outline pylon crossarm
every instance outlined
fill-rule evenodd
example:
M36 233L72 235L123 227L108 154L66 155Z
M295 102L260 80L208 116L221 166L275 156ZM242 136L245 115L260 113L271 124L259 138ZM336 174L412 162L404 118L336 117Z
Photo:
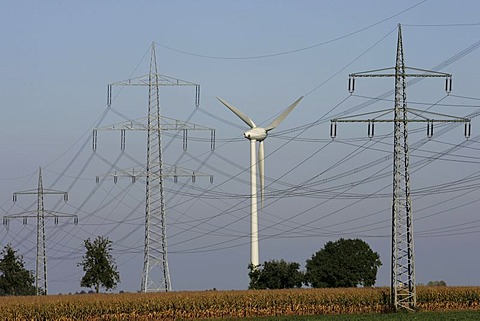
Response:
M155 74L151 75L145 75L133 78L112 83L107 86L147 86L151 85L151 77L158 79L158 83L155 83L155 85L164 86L201 86L195 83L179 79L165 75L159 74Z
M412 108L408 108L408 110L407 111L419 117L425 118L426 119L430 121L439 122L470 122L470 119L463 117L459 117L440 113L421 110ZM442 117L445 119L440 119L438 118L436 119L425 117L425 115L437 116L438 117Z
M15 195L25 195L38 194L38 189L33 189L29 190L16 192L12 193ZM59 195L67 194L67 192L57 190L43 189L43 194L61 194Z
M148 117L139 119L135 120L131 120L97 128L94 130L99 131L105 131L126 130L130 130L145 131L149 130L148 125ZM214 129L196 124L167 117L163 116L161 118L160 130L206 130L210 131ZM149 128L154 130L155 128Z
M32 190L27 190L18 192L14 192L13 195L23 195L36 194L38 193L38 189L30 189Z
M355 73L349 75L350 78L365 77L394 77L398 76L398 74L395 67L388 68L384 68ZM431 70L409 67L404 68L405 71L409 70L417 73L409 73L405 72L401 73L402 76L407 77L434 77L447 78L451 78L452 76L451 74L439 72ZM393 71L390 73L385 71Z
M349 74L349 77L365 77L370 75L368 74L371 74L386 71L391 70L395 70L395 67L386 67L388 68L383 68L371 70L360 72Z
M173 131L182 132L183 140L183 149L187 151L188 131L210 131L210 140L211 150L214 150L215 142L215 129L188 122L166 117L159 118L158 122L151 122L149 117L140 119L127 121L94 129L92 137L93 138L92 145L93 150L97 150L98 131L121 131L121 149L124 150L126 141L126 131L145 131L149 132L164 131Z
M37 210L31 210L33 211L28 211L20 213L17 213L5 215L4 214L3 219L8 219L8 220L12 219L25 218L36 218L37 216Z
M199 176L208 177L212 175L184 168L178 166L166 165L163 170L162 174L165 178L165 176L174 177L176 176L181 177L190 177L194 175Z
M419 76L430 77L444 77L451 78L452 76L452 74L440 72L437 71L424 69L412 67L405 67L405 70L410 70L415 71L422 72L422 74L418 74Z
M44 213L45 213L44 215L45 217L49 217L68 218L77 217L77 215L73 214L64 213L60 212L52 211L45 210Z
M392 112L392 109L385 109L383 110L382 110L370 112L360 114L352 115L351 116L332 119L331 122L355 122L359 121L358 119L354 119L354 118L372 115L376 115L377 116L362 120L366 122L377 119L377 118L385 115Z
M152 86L156 86L157 88L161 86L195 86L195 106L199 108L200 102L200 85L195 83L179 79L164 75L158 74L156 71L156 62L154 67L151 60L151 71L153 71L152 66L155 71L147 75L142 76L112 83L107 85L107 106L111 107L112 99L112 86L144 86L148 87ZM152 59L155 60L156 58L154 46L152 46Z
M43 189L43 194L46 195L44 194L59 195L64 195L68 194L68 192L56 190Z
M443 75L429 74L419 74L409 73L405 73L401 75L407 78L442 78L447 77ZM394 73L387 73L385 74L380 74L362 75L358 75L354 77L363 77L365 78L370 77L374 78L372 77L394 77L399 76Z
M8 220L12 219L27 218L37 218L38 212L37 214L37 210L31 210L33 211L28 211L20 213L11 214L3 216L4 219L8 219ZM65 217L69 218L74 217L78 217L76 216L78 215L59 212L44 210L42 214L45 218L56 217Z
M462 117L457 117L439 113L425 111L409 108L406 112L421 118L419 119L414 119L410 118L406 120L402 118L398 119L384 119L378 118L385 115L392 111L391 109L386 112L382 111L361 114L348 117L333 119L330 121L333 123L351 123L356 122L360 123L389 122L421 122L426 122L431 123L436 122L443 123L441 122L448 123L454 122L461 123L469 123L470 119ZM354 118L352 117L367 116L369 115L378 115L374 117L362 119ZM442 118L434 118L429 116L444 117Z
M163 167L161 175L163 177L175 177L173 178L182 177L199 177L212 177L212 175L184 168L178 166L163 164ZM138 169L132 168L134 169L117 170L119 171L110 172L100 176L97 176L97 180L98 182L100 177L104 178L113 177L116 183L116 178L123 177L132 178L133 182L136 177L147 177L147 172L144 168ZM154 173L150 173L150 176L155 175Z
M141 119L131 120L110 125L96 128L94 131L106 131L125 130L148 130L148 126L143 122L148 118L143 118Z

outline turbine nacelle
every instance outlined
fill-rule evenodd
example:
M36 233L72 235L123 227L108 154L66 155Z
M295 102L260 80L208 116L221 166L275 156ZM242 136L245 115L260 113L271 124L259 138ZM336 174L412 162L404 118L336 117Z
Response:
M256 171L257 164L259 168L260 191L262 204L263 207L264 173L264 141L268 135L269 131L277 127L298 104L303 98L302 96L298 99L287 108L268 125L265 127L258 127L250 117L235 107L218 97L217 98L218 100L235 114L252 129L247 130L249 131L244 132L244 137L250 140L253 144L257 141L259 142L258 151L258 165L254 157L254 150L251 151L251 171Z
M244 133L244 137L250 140L263 141L267 136L267 132L265 129L265 128L260 127L256 127L249 130Z

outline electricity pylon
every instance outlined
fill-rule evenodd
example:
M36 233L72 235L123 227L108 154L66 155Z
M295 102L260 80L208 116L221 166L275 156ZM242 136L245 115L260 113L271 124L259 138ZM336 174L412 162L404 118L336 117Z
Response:
M146 176L145 237L144 246L144 264L140 291L145 292L171 291L171 284L167 256L167 247L164 187L165 168L162 158L162 140L161 132L164 130L183 131L183 149L187 150L187 134L189 130L209 130L211 135L211 149L214 150L214 129L209 128L198 125L161 116L159 86L194 86L196 90L195 97L195 104L198 108L200 101L200 86L194 83L158 74L155 47L154 42L151 47L150 70L148 75L113 83L107 86L107 106L110 107L112 102L112 86L148 86L148 113L147 118L143 120L127 121L122 123L94 129L93 134L93 150L97 149L97 130L121 130L121 149L125 150L125 131L130 130L147 132L147 157L146 170L137 175L133 171L126 176Z
M416 290L414 262L414 249L412 203L410 184L408 133L408 122L420 122L427 123L427 134L430 138L433 134L433 124L437 122L458 122L465 123L465 134L468 138L470 131L470 119L457 117L414 109L407 106L406 95L407 77L443 77L447 80L445 88L448 94L451 90L451 74L415 68L406 67L404 63L404 57L401 28L399 23L398 30L396 61L396 67L349 74L349 92L353 93L355 85L355 77L395 77L395 103L393 111L393 119L383 118L393 110L390 109L335 119L331 120L331 133L332 139L336 134L336 122L368 122L368 134L371 138L374 133L374 123L379 122L394 122L393 189L392 216L391 292L391 304L397 310L414 310L416 306ZM360 116L369 118L366 119L353 119ZM409 114L414 115L415 119L409 118Z
M3 218L3 224L7 226L10 219L21 218L23 219L23 224L27 224L27 218L37 218L37 233L36 256L35 283L36 295L47 295L47 267L46 244L45 222L45 218L54 218L54 223L58 225L59 218L62 217L74 218L74 223L78 224L78 219L77 215L63 213L45 210L44 205L44 195L63 195L64 201L68 202L68 193L66 192L48 189L44 189L43 185L41 168L39 168L39 172L38 185L37 189L16 192L12 195L15 203L18 195L26 195L30 194L37 195L37 210L15 214L5 215Z

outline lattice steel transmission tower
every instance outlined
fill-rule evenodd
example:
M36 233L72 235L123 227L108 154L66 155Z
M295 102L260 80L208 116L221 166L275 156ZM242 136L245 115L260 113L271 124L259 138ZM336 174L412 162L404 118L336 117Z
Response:
M112 86L148 86L148 114L146 119L125 122L94 129L93 134L93 150L97 150L97 131L121 130L121 149L125 150L125 134L127 130L140 131L147 131L146 170L120 171L121 175L115 174L107 174L115 177L122 176L130 176L134 182L135 177L146 177L145 239L144 244L144 264L141 285L141 292L171 291L171 285L167 254L166 219L166 208L164 192L164 177L170 177L191 176L193 181L195 176L208 176L205 174L197 173L176 167L166 169L162 157L162 138L161 131L166 130L179 131L183 132L183 149L187 150L188 130L201 130L210 131L211 147L213 151L215 133L214 129L162 116L160 110L160 86L195 86L195 104L198 108L200 101L200 86L194 83L159 74L157 70L157 64L154 42L151 47L150 70L148 75L113 83L107 86L107 106L110 107L112 102Z
M331 120L330 132L333 139L336 134L336 122L368 122L368 136L372 137L374 133L374 123L379 122L390 122L394 124L393 189L392 214L391 293L391 304L396 309L414 310L416 306L416 290L412 204L410 182L408 132L408 122L422 122L427 124L427 134L430 138L433 134L433 124L437 122L456 122L465 123L465 136L470 136L470 119L414 109L407 106L406 91L407 84L406 77L442 77L446 78L445 89L448 94L451 90L452 80L451 74L422 69L406 67L404 61L404 56L401 27L399 23L395 67L356 73L349 75L349 92L353 93L355 85L355 78L362 77L395 77L395 100L393 112L393 119L385 117L393 110L390 109L339 118ZM366 119L354 119L359 116L366 117ZM414 116L410 119L409 114Z
M15 203L18 195L37 195L37 208L36 210L15 214L5 215L3 218L3 224L7 226L10 219L23 218L23 224L27 224L28 218L36 218L37 224L36 260L35 279L35 283L36 295L47 295L48 291L47 284L47 267L46 244L45 222L45 218L54 218L54 223L58 224L60 217L74 218L74 223L78 224L78 219L77 215L63 213L45 210L44 205L44 195L63 195L64 201L68 202L68 194L67 192L48 189L43 189L42 172L40 167L39 170L38 185L37 189L16 192L12 195Z

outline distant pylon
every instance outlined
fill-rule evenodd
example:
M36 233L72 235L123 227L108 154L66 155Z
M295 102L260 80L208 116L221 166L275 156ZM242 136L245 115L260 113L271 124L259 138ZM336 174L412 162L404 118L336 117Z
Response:
M15 192L12 199L16 202L18 195L33 194L37 195L37 210L22 213L7 215L3 217L3 221L4 225L8 225L8 220L16 218L23 218L23 224L27 224L27 218L37 218L37 235L36 258L35 283L36 295L46 295L48 290L47 285L47 267L46 244L45 221L46 217L54 217L54 223L57 224L60 217L65 217L74 218L74 223L77 224L78 220L77 215L63 213L50 211L46 211L44 207L44 194L52 195L56 194L63 195L65 203L68 201L68 194L67 192L45 189L43 187L42 172L40 167L39 172L38 185L37 189Z
M407 77L442 77L446 78L445 91L450 94L452 83L452 78L450 74L415 68L405 67L401 26L399 23L398 28L396 63L395 68L387 68L357 73L349 75L349 92L353 93L355 86L355 77L395 77L395 96L394 115L393 119L382 118L392 110L384 110L361 114L368 119L354 119L357 115L339 118L331 120L331 127L330 131L332 138L336 136L336 122L368 122L368 137L374 137L374 123L379 122L394 122L393 189L392 214L392 245L391 268L391 304L397 310L414 310L416 306L416 292L413 226L412 203L410 185L408 130L408 122L422 122L427 124L427 136L431 137L433 133L433 124L437 122L458 122L465 123L465 134L468 138L470 131L470 119L413 109L408 107L406 97ZM418 118L414 119L408 117L409 113ZM406 70L413 71L407 74Z

